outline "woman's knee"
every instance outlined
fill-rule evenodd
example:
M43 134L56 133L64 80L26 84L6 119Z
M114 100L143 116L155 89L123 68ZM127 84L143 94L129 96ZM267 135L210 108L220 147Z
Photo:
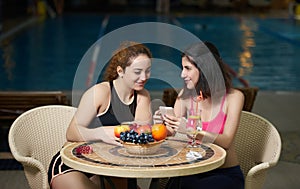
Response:
M80 172L74 171L73 171L55 177L52 182L51 185L51 189L80 189L87 188L91 189L98 188L100 187L98 186L91 181L87 176Z

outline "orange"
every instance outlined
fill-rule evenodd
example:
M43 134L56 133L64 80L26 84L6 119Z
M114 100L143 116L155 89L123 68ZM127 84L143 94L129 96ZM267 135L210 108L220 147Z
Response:
M167 136L167 129L165 125L163 124L154 124L152 127L152 133L153 139L156 139L154 140L159 141L165 139Z

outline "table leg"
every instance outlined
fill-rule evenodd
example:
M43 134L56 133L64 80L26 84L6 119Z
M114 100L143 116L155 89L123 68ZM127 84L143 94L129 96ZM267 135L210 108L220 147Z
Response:
M158 178L152 178L151 181L149 189L155 189L159 188L159 183L160 179Z
M105 185L105 179L109 185L110 185L111 189L116 189L116 188L113 182L110 177L106 176L100 176L100 179L101 189L105 189L106 188Z
M181 187L181 182L180 177L174 177L170 178L167 184L166 189L180 189Z
M105 189L105 181L103 176L100 176L100 183L101 189Z
M127 189L137 189L137 179L135 178L128 178L127 181Z

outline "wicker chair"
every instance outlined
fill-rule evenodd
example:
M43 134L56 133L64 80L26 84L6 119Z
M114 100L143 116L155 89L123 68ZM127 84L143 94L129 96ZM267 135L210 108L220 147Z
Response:
M242 170L245 178L245 189L262 189L266 176L267 171L272 167L276 165L279 159L281 151L281 139L279 134L275 127L269 121L262 117L256 114L247 111L243 111L241 117L239 127L235 139L235 146L238 157L240 164ZM156 188L163 189L167 184L168 178L162 178L160 179L153 179L153 182L151 184L151 188Z
M16 160L22 163L26 177L28 181L29 185L32 189L47 189L49 188L47 175L48 167L52 157L62 146L66 140L66 130L76 110L74 107L62 105L48 105L35 108L27 111L19 116L13 123L9 132L9 144L12 154Z
M263 186L265 179L267 171L272 167L276 165L279 159L281 151L281 139L279 134L274 125L264 118L256 114L249 112L243 111L241 117L239 128L236 135L235 142L236 152L237 152L241 167L245 177L245 189L259 189Z
M252 87L238 88L239 87L235 88L239 90L244 94L245 98L243 109L244 111L248 111L251 112L252 109L254 104L257 93L259 89L256 87ZM166 106L170 106L173 107L177 97L178 93L176 89L170 88L164 89L162 99Z

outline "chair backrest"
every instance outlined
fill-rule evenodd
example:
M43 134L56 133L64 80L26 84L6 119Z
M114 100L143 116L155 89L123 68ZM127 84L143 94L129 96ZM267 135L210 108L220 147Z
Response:
M51 159L55 153L57 153L66 141L66 130L76 110L74 107L62 105L46 105L48 106L43 106L32 109L20 115L12 124L9 133L9 144L12 154L16 160L22 163L26 177L31 188L34 189L44 189L49 188L47 177L47 172Z
M243 87L237 88L239 87L235 88L239 90L244 94L245 98L243 109L244 111L248 111L251 112L254 104L257 93L259 89L256 87L249 87L241 88ZM164 90L163 93L162 99L166 106L170 106L173 107L177 97L178 93L176 89L172 88L168 88Z
M255 100L259 89L256 87L237 87L235 88L239 90L243 93L245 98L244 99L244 104L243 109L244 111L248 111L251 112L254 105Z
M174 107L175 102L178 95L178 93L176 89L172 88L168 88L164 90L163 93L162 100L165 104L167 106Z
M251 112L243 111L241 116L240 123L235 139L235 147L237 152L241 167L245 177L245 189L258 189L262 187L265 180L266 170L276 165L279 159L281 151L281 139L279 134L275 127L269 121L262 117L256 114Z

